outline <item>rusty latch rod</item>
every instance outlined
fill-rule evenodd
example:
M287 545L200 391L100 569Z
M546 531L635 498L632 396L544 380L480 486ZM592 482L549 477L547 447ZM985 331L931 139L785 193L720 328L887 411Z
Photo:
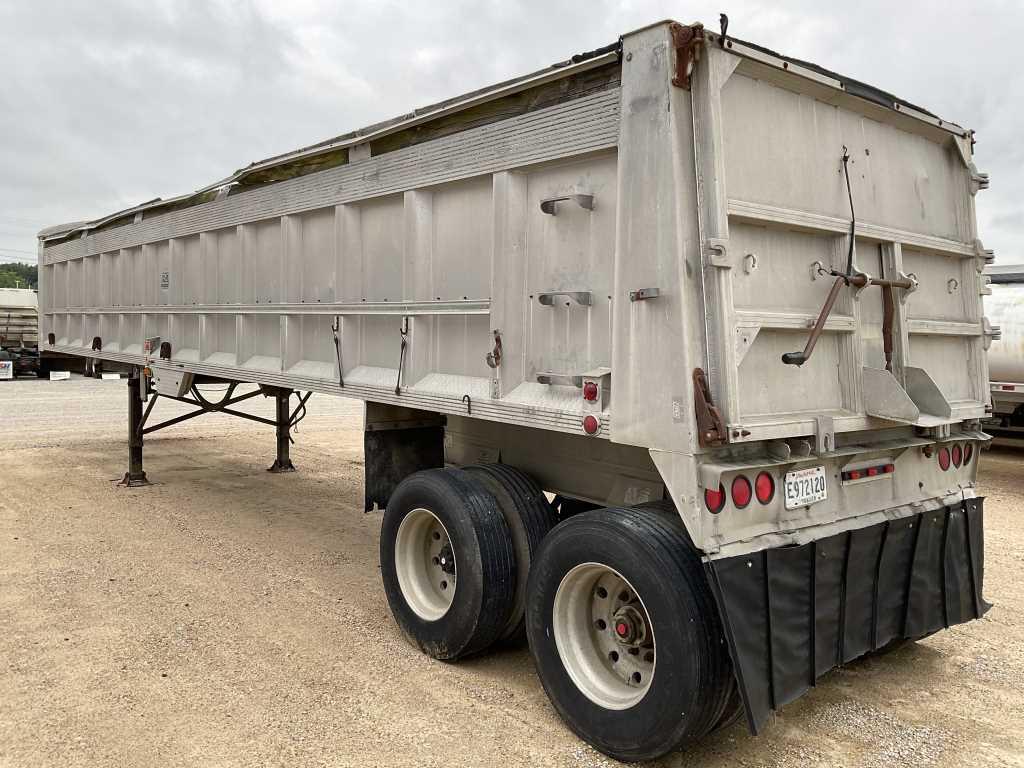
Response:
M847 263L845 272L839 272L833 268L828 271L836 279L813 327L803 351L782 354L782 363L801 366L809 360L837 299L843 285L851 285L860 288L865 288L872 285L879 286L883 292L883 343L887 370L891 372L893 341L892 335L893 331L894 301L892 291L895 287L911 291L915 285L908 279L893 280L872 278L863 274L853 274L853 259L856 231L856 217L848 167L851 158L847 147L843 145L841 158L851 215L848 239Z
M883 307L884 311L883 324L884 347L886 356L886 369L891 371L893 321L894 305L892 290L896 288L907 290L913 288L913 282L908 279L889 280L875 278L860 274L848 276L833 269L829 271L836 279L808 338L803 351L782 354L782 363L800 366L809 360L843 286L850 285L861 288L878 285L883 291Z

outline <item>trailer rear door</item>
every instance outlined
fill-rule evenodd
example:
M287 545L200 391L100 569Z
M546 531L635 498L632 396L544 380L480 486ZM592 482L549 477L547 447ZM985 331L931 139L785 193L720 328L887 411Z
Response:
M895 422L929 426L984 416L986 371L980 296L984 254L977 245L972 196L983 181L971 165L969 136L824 86L822 82L708 45L708 55L695 70L693 88L699 191L705 248L704 303L710 330L707 343L711 388L733 440L751 440L863 429ZM802 349L836 279L830 271L847 271L850 224L855 214L854 274L909 284L910 289L893 289L892 332L886 333L883 289L842 285L812 356L802 366L783 364L782 355Z

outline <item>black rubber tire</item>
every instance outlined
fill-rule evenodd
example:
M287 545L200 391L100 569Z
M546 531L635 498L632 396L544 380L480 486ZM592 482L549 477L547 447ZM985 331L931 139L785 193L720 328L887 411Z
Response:
M732 677L719 619L700 559L680 527L657 510L613 508L582 513L560 524L543 542L530 573L527 626L530 647L542 684L556 710L575 733L603 753L625 762L654 759L704 736L718 723L732 689ZM601 563L616 570L629 581L643 602L652 623L658 657L650 689L640 701L625 710L610 710L594 703L574 685L560 659L553 627L553 603L558 588L567 571L583 563Z
M383 517L380 542L380 560L383 584L392 613L403 632L412 643L433 658L450 661L484 650L501 635L511 611L514 592L514 557L509 530L495 499L461 470L430 469L417 472L404 479L391 494ZM451 541L458 568L458 580L452 605L442 617L433 621L424 620L408 604L400 589L395 563L395 544L399 526L408 513L419 507L429 509L443 524Z
M558 522L557 513L547 500L539 486L529 475L514 467L500 464L485 464L464 467L465 471L488 492L494 496L509 528L515 559L514 577L515 581L515 591L512 610L505 628L499 639L514 642L522 642L525 638L525 610L527 590L527 580L534 556L542 540Z
M732 686L732 690L723 712L718 721L712 728L712 732L716 732L730 727L740 721L745 715L745 708L735 681Z
M745 713L745 709L733 671L730 657L730 677L732 681L729 694L722 703L722 710L711 732L727 728L739 721ZM633 509L649 509L664 515L669 520L680 529L690 547L696 551L691 538L672 500L668 499L662 499L634 505ZM728 649L723 632L722 640L728 655Z

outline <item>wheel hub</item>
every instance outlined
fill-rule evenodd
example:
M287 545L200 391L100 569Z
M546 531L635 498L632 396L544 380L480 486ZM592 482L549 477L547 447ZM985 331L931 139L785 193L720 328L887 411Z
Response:
M656 666L654 630L640 596L619 572L603 564L585 563L576 566L564 576L556 592L553 608L553 627L556 645L564 668L579 690L593 702L607 709L620 710L634 706L649 690Z
M456 573L455 558L450 543L446 543L441 549L438 555L438 567L445 573L453 575Z
M424 620L433 621L440 619L449 609L454 598L457 578L456 557L447 531L440 519L429 510L418 508L409 512L400 524L395 540L395 556L396 572L403 597L411 609Z
M647 642L648 632L646 621L641 611L632 605L624 605L613 614L612 623L617 642L627 646L641 646Z

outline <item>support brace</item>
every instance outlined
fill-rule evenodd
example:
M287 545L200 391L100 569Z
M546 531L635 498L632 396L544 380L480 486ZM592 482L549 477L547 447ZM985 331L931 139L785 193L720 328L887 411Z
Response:
M192 419L207 413L222 413L276 427L276 456L274 464L267 470L276 473L297 471L290 458L291 430L305 415L305 406L313 392L298 396L298 405L290 412L292 390L263 386L259 389L240 395L233 394L238 383L230 383L227 390L219 401L208 401L194 385L188 398L152 393L144 412L142 394L145 383L140 369L134 368L129 378L129 469L120 483L128 487L150 485L143 468L142 456L143 440L145 435ZM157 400L161 397L195 406L195 410L147 427L147 425ZM275 419L270 419L236 410L231 406L261 395L275 397Z

